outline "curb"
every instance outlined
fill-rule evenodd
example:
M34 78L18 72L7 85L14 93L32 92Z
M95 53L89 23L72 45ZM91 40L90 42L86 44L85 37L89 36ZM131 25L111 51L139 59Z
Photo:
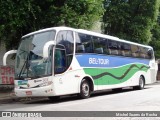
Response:
M160 81L157 81L151 84L147 84L150 85L159 85L160 83Z
M14 102L19 100L19 98L15 96L16 95L12 92L10 93L6 93L7 95L6 96L2 96L2 98L0 95L0 104L3 103Z
M14 95L10 96L7 96L0 98L0 104L6 104L14 102L20 103L24 103L33 102L38 100L42 100L46 99L46 97L18 97ZM47 98L47 99L48 99L49 98Z

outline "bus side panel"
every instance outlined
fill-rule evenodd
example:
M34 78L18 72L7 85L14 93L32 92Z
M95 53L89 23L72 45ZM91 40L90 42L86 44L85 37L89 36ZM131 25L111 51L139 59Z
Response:
M117 88L121 87L134 86L139 84L139 77L142 75L147 78L146 75L148 74L145 72L149 71L149 67L143 64L129 64L131 65L126 65L121 67L115 68L84 68L85 73L91 75L94 80L94 84L98 86L98 90L104 89Z
M78 55L76 56L79 63L81 67L83 67L85 73L91 76L92 76L93 80L94 80L94 84L98 86L98 90L105 89L115 88L122 87L130 86L134 86L139 84L139 79L140 75L142 75L146 78L151 78L148 74L150 70L149 64L149 60L148 59L144 59L125 57L117 56L113 56L107 55L109 56L102 55L84 54L82 55ZM147 82L147 84L149 79L146 79Z

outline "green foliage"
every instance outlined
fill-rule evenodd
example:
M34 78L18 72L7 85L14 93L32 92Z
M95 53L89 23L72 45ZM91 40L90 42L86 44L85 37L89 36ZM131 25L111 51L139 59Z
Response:
M104 24L104 33L120 37L120 38L136 42L140 43L144 43L148 44L149 41L151 41L152 34L151 33L153 26L156 22L157 17L158 13L159 4L159 0L105 0L104 2L105 8L106 10L103 18Z
M158 59L160 59L160 26L158 21L157 23L154 27L151 32L152 32L152 41L149 42L149 46L150 45L154 48L155 52L155 57Z
M5 41L7 48L10 49L18 46L19 41L22 35L26 34L30 32L44 28L56 26L68 26L76 28L82 28L87 29L91 28L94 24L94 22L98 21L102 15L103 11L104 11L102 5L102 0L46 0L42 1L34 0L1 0L0 3L0 9L1 7L0 16L0 40L1 40Z
M154 48L155 52L155 55L156 59L160 59L160 12L157 18L157 21L152 30L151 29L152 35L152 39L149 43L149 45L150 45ZM160 0L158 4L160 5ZM159 13L160 11L160 6L159 8Z

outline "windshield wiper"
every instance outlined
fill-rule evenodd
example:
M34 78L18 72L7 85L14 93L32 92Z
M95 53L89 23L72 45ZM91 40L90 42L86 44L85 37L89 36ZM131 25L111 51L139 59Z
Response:
M24 63L20 72L18 76L20 80L21 79L24 79L23 75L22 77L21 75L24 69L25 72L25 65L27 69L27 73L26 78L28 75L28 71L29 67L28 62L29 58L29 54L28 52L27 57Z

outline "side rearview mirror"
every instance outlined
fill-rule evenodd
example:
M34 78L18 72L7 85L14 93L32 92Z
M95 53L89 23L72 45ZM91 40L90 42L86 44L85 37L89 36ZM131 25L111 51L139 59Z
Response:
M3 65L6 66L7 65L6 61L7 63L7 59L8 55L12 54L17 53L17 50L11 50L7 52L6 52L3 57Z
M55 41L50 41L46 43L45 44L43 48L43 58L45 58L45 59L49 57L49 55L48 57L49 53L48 50L51 45L55 45Z

